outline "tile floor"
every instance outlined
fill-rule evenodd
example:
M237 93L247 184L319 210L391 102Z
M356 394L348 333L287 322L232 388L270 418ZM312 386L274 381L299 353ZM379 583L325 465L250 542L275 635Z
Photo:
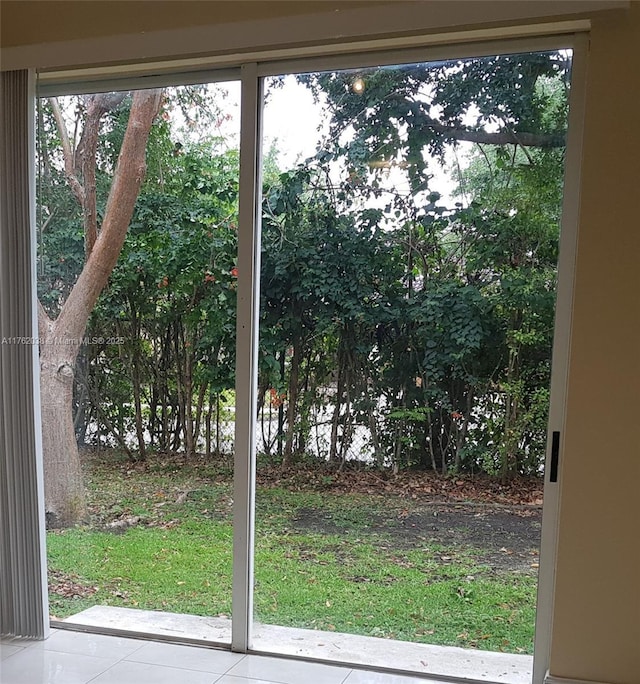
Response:
M0 684L416 684L421 681L433 684L445 684L436 680L370 672L343 667L266 656L234 654L228 651L52 629L50 638L41 642L0 638Z

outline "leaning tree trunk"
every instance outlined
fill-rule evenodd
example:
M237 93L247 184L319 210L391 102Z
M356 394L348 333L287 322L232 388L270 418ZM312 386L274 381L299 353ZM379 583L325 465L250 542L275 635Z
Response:
M123 245L146 169L145 162L146 146L151 126L161 104L161 90L138 91L134 94L128 123L114 175L99 235L92 246L84 267L56 320L50 320L42 306L39 307L39 323L41 378L41 406L43 421L43 447L45 490L45 512L50 527L66 527L82 521L86 518L87 512L78 450L73 427L72 413L73 381L75 364L90 314L116 263ZM71 153L67 137L64 147L65 158ZM72 174L72 165L67 163L68 176ZM94 209L85 205L82 209L85 213ZM102 116L99 107L95 116ZM77 194L84 195L80 187Z
M72 406L75 353L71 347L56 347L51 339L50 343L42 345L40 356L40 372L43 450L45 457L45 494L47 527L57 527L84 520L87 514L83 482L71 408Z

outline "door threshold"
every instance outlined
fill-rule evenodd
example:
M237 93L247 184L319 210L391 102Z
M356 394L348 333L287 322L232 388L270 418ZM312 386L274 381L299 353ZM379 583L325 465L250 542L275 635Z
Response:
M407 642L357 635L286 627L254 623L251 653L281 656L350 666L364 669L459 680L490 682L502 684L532 684L533 656ZM164 639L229 647L231 642L231 619L223 617L205 617L118 607L94 606L62 621L57 626L74 626L107 630L111 633L132 633Z

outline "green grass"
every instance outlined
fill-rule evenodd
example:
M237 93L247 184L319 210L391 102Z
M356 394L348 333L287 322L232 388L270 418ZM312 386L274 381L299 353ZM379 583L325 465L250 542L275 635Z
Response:
M446 549L431 542L427 536L407 539L398 533L397 519L413 504L402 497L296 491L275 488L258 491L255 567L255 615L260 622L430 643L529 653L532 649L536 582L533 575L498 571L483 564L477 549L460 544ZM49 567L52 574L51 613L63 618L93 605L110 605L202 615L230 615L232 550L231 489L228 474L208 469L157 463L140 471L124 463L96 464L89 478L94 525L48 534ZM133 515L142 517L140 523L123 531L107 531L107 521ZM180 493L188 490L186 500L176 503Z
M171 529L135 527L121 534L75 530L48 536L49 567L68 574L82 584L98 590L94 594L78 599L52 595L51 600L51 611L58 616L66 616L92 605L116 605L202 615L229 614L231 590L231 526L227 524L210 525L204 522L188 521Z
M534 613L533 593L536 585L532 578L507 580L482 577L486 570L475 565L472 557L461 556L444 569L433 559L439 551L430 549L400 553L358 539L347 540L337 536L320 538L316 535L299 536L283 550L282 540L277 534L262 539L256 552L256 609L258 617L264 622L420 642L480 647L492 650L528 650Z

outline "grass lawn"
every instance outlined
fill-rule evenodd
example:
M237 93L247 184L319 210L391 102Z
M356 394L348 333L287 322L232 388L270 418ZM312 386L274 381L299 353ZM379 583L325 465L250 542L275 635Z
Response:
M327 475L320 484L276 479L259 484L256 520L255 591L256 617L260 622L431 643L524 653L532 652L536 581L536 540L528 538L539 522L501 510L499 517L481 507L435 503L432 496L390 492L336 490ZM183 464L174 459L157 459L135 466L111 455L87 459L87 478L92 516L92 525L48 533L51 613L63 618L93 605L113 605L211 616L230 615L232 544L230 472L223 467L203 463Z

